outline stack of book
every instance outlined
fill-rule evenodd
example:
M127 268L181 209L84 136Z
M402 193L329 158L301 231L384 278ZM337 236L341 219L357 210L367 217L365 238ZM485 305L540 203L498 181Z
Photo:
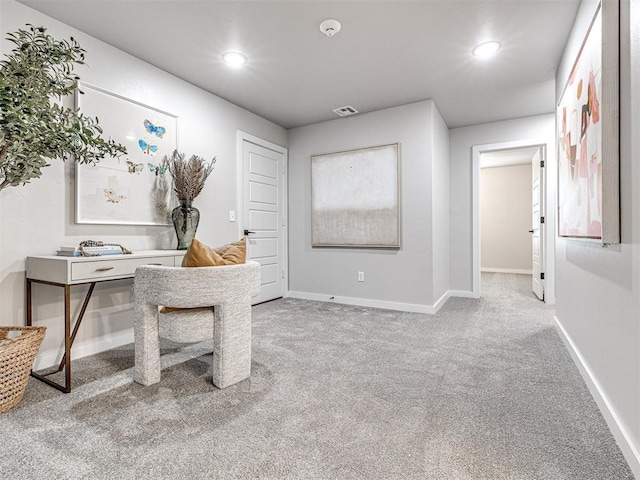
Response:
M117 255L122 254L122 250L119 246L115 245L105 245L101 246L88 246L83 248L85 252L94 255ZM82 253L80 247L70 247L62 246L56 253L56 255L61 256L66 256L77 257L82 256Z

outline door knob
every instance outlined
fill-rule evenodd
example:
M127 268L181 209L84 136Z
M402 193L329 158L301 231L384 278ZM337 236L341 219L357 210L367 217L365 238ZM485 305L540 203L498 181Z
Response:
M529 233L534 233L534 230L529 230ZM246 229L245 232L246 234Z
M248 230L249 229L245 229L244 231L244 235L247 236L247 235L256 233L256 232Z

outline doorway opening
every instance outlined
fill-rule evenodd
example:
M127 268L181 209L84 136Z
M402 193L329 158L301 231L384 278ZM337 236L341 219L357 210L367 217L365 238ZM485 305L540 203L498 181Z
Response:
M481 297L481 271L531 274L533 291L540 300L549 300L544 291L553 288L553 281L549 281L549 274L553 275L553 261L552 242L554 230L547 215L547 185L548 171L546 141L524 141L473 146L473 183L472 187L473 217L473 297Z

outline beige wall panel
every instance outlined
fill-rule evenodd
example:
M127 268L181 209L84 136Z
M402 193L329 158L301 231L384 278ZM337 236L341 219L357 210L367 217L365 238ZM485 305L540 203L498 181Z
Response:
M531 185L531 164L481 169L480 181L481 237L481 269L531 271L532 263L531 222L532 208Z

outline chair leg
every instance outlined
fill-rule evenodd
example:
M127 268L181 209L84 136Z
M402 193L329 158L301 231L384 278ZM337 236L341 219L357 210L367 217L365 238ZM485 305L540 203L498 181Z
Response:
M222 389L235 384L249 377L251 369L251 309L250 298L243 302L226 303L216 306L214 310L214 341L213 364L213 384Z
M154 384L159 382L161 373L158 322L158 310L156 305L145 304L141 303L135 303L134 308L134 313L135 323L134 330L135 352L135 366L134 379L136 382L146 386Z

